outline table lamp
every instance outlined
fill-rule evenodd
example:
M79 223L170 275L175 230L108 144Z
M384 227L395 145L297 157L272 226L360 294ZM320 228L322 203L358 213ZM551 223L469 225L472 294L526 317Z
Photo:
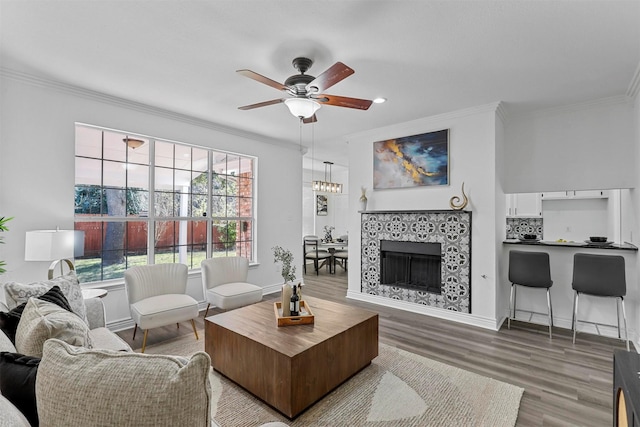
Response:
M63 268L64 263L68 266L70 271L76 270L71 259L84 255L84 231L68 230L38 230L26 232L25 249L25 261L48 261L52 262L48 271L48 279L52 279L56 265L60 263L60 274L64 275Z

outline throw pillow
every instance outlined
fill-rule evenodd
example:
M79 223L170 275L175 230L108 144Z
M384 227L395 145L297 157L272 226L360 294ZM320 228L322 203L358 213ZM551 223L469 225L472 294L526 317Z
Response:
M210 427L211 384L209 380L210 358L205 352L197 352L185 363L178 358L172 356L108 351L73 347L56 339L51 339L45 343L36 383L37 406L40 422L48 426L117 426L128 425L140 427L175 426ZM82 409L78 410L79 401Z
M0 352L16 352L16 350L14 344L5 333L0 331Z
M26 302L25 302L6 313L4 312L0 312L0 328L7 336L14 345L15 343L15 335L18 324L25 306L26 306ZM38 299L54 303L59 306L71 312L72 311L68 302L64 295L57 285L47 291L45 294L38 296Z
M23 427L31 427L29 423L22 413L7 399L4 396L0 395L0 426Z
M52 303L40 300L36 298L29 298L17 327L15 346L18 352L30 356L41 357L44 342L51 338L57 338L73 345L90 347L89 329L85 322L76 315Z
M9 282L4 285L7 304L10 308L14 308L19 305L26 302L31 297L37 297L45 293L55 285L59 286L68 301L72 311L82 318L86 323L86 310L81 288L77 277L74 271L71 271L65 275L46 281L32 283L27 285L14 282Z
M4 396L17 408L22 412L32 426L38 426L38 419L35 390L37 370L40 362L40 358L31 357L16 353L0 352L0 393Z

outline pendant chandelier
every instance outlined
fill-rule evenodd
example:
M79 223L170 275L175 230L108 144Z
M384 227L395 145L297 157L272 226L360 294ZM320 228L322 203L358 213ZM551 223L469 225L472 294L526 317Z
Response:
M338 183L331 182L331 168L334 163L325 160L325 172L324 181L313 181L312 187L314 191L322 192L335 193L342 193L342 184ZM329 180L327 180L327 165L329 168Z

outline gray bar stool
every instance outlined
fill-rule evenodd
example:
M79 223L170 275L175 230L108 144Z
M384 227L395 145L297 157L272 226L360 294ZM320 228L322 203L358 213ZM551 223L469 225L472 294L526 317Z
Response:
M546 289L547 293L548 314L549 322L549 337L552 338L553 316L550 295L550 288L553 284L550 274L549 254L545 252L538 252L518 251L514 250L509 252L509 280L511 283L511 291L510 308L508 322L508 328L509 330L512 318L515 320L516 303L516 285L524 286L534 288L541 288Z
M597 255L582 253L576 253L574 257L573 278L572 287L575 292L574 296L572 325L573 333L573 341L575 345L579 296L581 294L602 297L611 297L616 298L616 306L618 337L621 338L620 331L620 320L618 298L622 306L627 351L629 351L629 345L624 298L626 294L625 261L622 256L604 255Z

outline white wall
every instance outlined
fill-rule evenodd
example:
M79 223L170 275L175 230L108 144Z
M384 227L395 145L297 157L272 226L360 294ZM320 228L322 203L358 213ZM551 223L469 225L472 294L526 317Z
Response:
M503 186L506 193L602 189L627 188L635 187L638 168L635 156L636 150L633 125L633 106L628 97L604 99L585 104L541 111L525 115L509 118L505 130L505 172Z
M504 236L504 205L500 213L496 212L496 104L440 115L372 130L349 138L349 243L350 259L357 260L361 257L361 244L359 204L360 186L373 189L373 142L386 139L446 129L450 129L450 185L442 187L423 187L404 189L368 191L368 210L448 210L450 197L460 195L463 181L470 201L466 209L472 211L472 221L471 314L458 314L435 308L404 304L402 308L489 328L496 328L497 320L496 312L497 258L496 236L500 231ZM360 263L351 261L349 271L348 297L379 302L380 298L370 298L360 293L361 281ZM395 305L394 300L385 299L388 305ZM496 220L496 215L502 216L502 222ZM497 231L500 223L502 230Z
M250 155L258 157L257 220L256 228L258 243L256 258L260 265L251 268L249 280L269 290L282 282L277 265L273 263L271 247L278 245L289 248L301 266L302 170L301 152L298 146L265 143L257 139L221 131L214 124L91 92L23 76L12 77L2 74L0 78L0 145L0 216L16 217L8 224L10 231L4 234L5 244L0 246L0 259L7 261L7 272L0 280L27 282L45 279L48 263L24 262L25 231L57 227L71 229L74 223L74 122L80 122ZM110 291L106 298L108 321L118 326L128 319L128 306L121 280L107 284ZM188 292L199 300L203 299L200 278L197 274L190 276Z

